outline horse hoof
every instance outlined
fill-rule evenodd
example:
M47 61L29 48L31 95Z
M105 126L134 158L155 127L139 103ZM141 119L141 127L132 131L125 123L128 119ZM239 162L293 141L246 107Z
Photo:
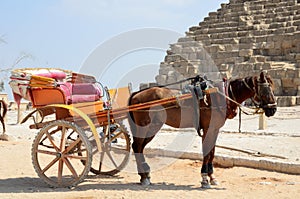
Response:
M151 183L149 178L144 178L146 179L141 180L141 185L144 186L149 186Z
M206 180L205 182L201 182L201 188L206 189L207 189L211 188L208 182Z
M213 185L219 185L219 183L216 179L212 179L211 181L210 179L210 184Z

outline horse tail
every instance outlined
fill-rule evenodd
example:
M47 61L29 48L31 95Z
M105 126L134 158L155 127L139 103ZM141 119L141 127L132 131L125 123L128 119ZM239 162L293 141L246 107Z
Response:
M132 133L135 133L136 131L136 127L135 120L133 114L132 110L131 112L130 110L128 113L128 122ZM128 100L128 106L133 105L132 103L132 99L136 94L140 92L141 91L136 91L138 92L133 92L130 96Z
M6 104L4 100L0 100L1 104L3 108L3 112L1 116L3 118L4 118L7 112L8 108L7 102Z

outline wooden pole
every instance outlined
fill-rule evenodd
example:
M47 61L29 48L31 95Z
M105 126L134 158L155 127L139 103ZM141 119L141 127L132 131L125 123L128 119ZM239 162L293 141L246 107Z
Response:
M17 124L20 124L22 115L21 112L21 108L19 104L18 104L17 108L18 106L17 110L18 108L17 113Z
M259 114L259 130L265 130L267 127L266 121L266 117L264 113L260 113L262 114Z

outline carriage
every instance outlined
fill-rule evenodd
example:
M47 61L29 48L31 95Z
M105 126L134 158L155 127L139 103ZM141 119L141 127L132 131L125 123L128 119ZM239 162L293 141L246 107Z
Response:
M138 173L141 177L141 185L150 185L150 167L146 162L143 153L144 148L153 138L164 123L176 128L194 127L202 138L203 161L201 170L202 180L201 185L205 188L209 187L208 176L212 185L218 183L213 175L213 167L212 163L214 156L215 143L219 130L224 124L226 120L235 117L237 108L245 99L252 98L259 108L263 110L268 117L274 115L276 111L276 104L273 92L271 79L261 72L259 77L254 76L233 80L226 82L221 81L222 86L214 86L207 88L208 80L199 76L188 78L177 83L187 83L184 90L175 90L169 89L164 86L159 86L131 93L131 86L112 89L103 86L92 76L61 69L35 69L25 68L12 71L10 85L13 91L15 100L19 106L22 97L29 100L35 109L24 118L22 124L32 117L33 123L28 127L39 130L32 144L32 162L35 170L39 177L52 187L72 187L83 181L90 171L96 174L114 175L123 169L128 162L131 148L131 138L124 121L128 121L133 139L132 146L136 160Z
M179 97L173 97L161 100L137 105L127 106L128 100L131 93L131 86L113 89L109 89L96 81L95 77L66 70L59 69L39 68L27 68L23 69L17 69L12 71L10 85L12 89L15 101L19 105L22 98L29 101L34 109L20 122L23 123L32 118L33 123L28 127L39 130L32 144L32 162L35 170L39 177L48 184L53 187L67 187L74 186L81 182L90 171L95 174L99 174L114 175L123 169L128 162L131 148L131 140L127 128L122 121L127 118L128 111L141 110L174 102L180 99L192 98L190 94L186 94Z

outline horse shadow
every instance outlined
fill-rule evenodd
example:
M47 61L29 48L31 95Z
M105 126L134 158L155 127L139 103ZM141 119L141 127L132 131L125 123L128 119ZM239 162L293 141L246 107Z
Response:
M129 190L133 191L150 190L180 190L189 191L193 190L204 191L208 189L199 188L199 185L190 185L192 184L184 185L178 185L171 183L160 182L158 183L154 183L149 186L142 186L138 183L134 183L130 182L127 183L122 181L124 177L116 176L111 176L99 175L101 176L90 175L81 183L75 187L63 188L54 188L49 186L45 183L40 178L36 177L22 177L14 178L0 179L0 193L33 193L37 192L41 193L54 192L67 192L73 191L103 190ZM226 188L213 187L209 189L220 190L226 190ZM103 180L105 182L99 182L99 180Z

